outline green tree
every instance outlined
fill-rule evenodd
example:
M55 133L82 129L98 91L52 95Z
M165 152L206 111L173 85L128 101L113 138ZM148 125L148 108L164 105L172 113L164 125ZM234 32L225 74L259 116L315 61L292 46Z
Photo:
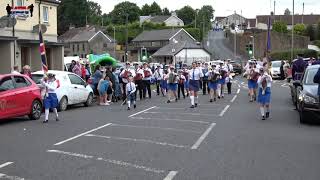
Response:
M150 6L150 14L153 15L161 15L162 14L162 10L160 6L154 1Z
M162 15L171 15L171 14L168 8L164 8L162 11Z
M319 40L320 40L320 22L318 22L316 30L316 39Z
M142 6L141 10L141 14L142 16L146 16L150 15L150 6L147 4L146 4Z
M188 25L192 23L195 17L195 10L190 6L184 6L184 7L177 11L177 16L182 20L183 20L185 25Z
M112 19L111 19L110 15L109 15L105 13L102 15L102 20L103 20L102 24L103 26L107 26L111 24L112 23Z
M298 24L294 25L294 28L293 29L295 34L302 35L304 34L305 30L306 29L304 24Z
M112 22L116 24L125 24L126 20L126 15L128 15L128 21L131 22L138 21L139 19L140 13L141 11L139 7L134 3L128 2L130 1L125 1L120 3L115 6L112 12L110 12L110 15L112 19Z
M287 28L287 24L285 22L279 21L277 21L273 23L272 27L272 31L277 32L283 33L287 33L288 32Z
M199 10L197 18L197 27L201 27L201 32L208 31L212 26L211 22L212 22L214 15L213 16L214 11L213 7L210 5L205 5ZM203 33L202 37L206 36Z
M291 11L287 8L286 7L284 14L285 15L291 15Z
M311 41L314 41L316 38L315 29L313 25L308 25L305 30L304 35L309 36Z
M96 25L101 24L102 17L102 13L101 6L97 3L90 1L87 2L88 6L88 23L91 24Z

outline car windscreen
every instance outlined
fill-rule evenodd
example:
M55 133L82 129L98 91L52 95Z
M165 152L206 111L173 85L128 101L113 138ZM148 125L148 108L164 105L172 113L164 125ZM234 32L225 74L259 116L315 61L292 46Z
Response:
M280 61L278 62L272 62L272 67L280 67L281 66L281 62Z
M313 83L314 77L316 74L318 70L319 69L315 68L313 69L309 69L306 73L304 80L304 84L307 85L315 85L314 81Z
M43 77L43 75L41 74L32 74L32 80L37 84L41 84L41 80Z

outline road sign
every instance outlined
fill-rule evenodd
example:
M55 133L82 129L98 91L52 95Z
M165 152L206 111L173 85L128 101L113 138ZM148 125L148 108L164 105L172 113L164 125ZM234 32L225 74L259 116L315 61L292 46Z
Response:
M15 18L6 16L4 16L0 18L0 28L9 27L14 27L12 26L16 25L17 21Z

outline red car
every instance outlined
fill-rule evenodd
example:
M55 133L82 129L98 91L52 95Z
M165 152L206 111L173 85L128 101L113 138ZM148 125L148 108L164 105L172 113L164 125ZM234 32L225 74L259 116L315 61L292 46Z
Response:
M42 111L42 104L40 90L38 86L28 77L23 75L13 74L6 74L4 75L0 75L0 120L3 119L16 117L28 115L30 119L36 120L40 118Z

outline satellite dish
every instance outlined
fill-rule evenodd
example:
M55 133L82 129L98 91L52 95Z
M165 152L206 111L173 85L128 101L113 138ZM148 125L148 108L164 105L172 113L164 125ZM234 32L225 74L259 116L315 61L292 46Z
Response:
M12 27L16 25L17 21L14 17L13 17L4 16L0 18L0 26L1 28L8 27Z
M46 25L42 24L41 25L41 29L42 33L44 33L48 30L47 29ZM34 27L33 25L33 32L37 33L38 31L39 33L39 25L35 25Z

